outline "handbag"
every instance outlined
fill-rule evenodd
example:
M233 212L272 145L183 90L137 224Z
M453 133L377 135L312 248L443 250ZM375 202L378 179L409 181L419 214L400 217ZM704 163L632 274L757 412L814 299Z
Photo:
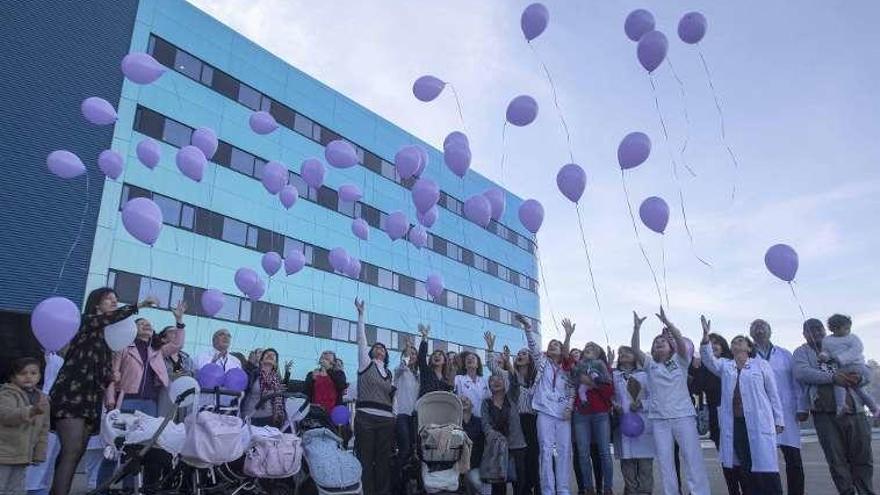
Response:
M186 429L186 436L182 450L181 455L185 460L190 459L197 462L218 465L234 461L242 456L244 450L241 440L242 421L238 417L218 414L208 411L202 411L196 414L188 416L185 421Z
M301 439L293 434L280 433L275 435L268 436L252 435L250 445L246 453L243 470L246 475L264 479L279 479L291 477L298 473L301 468L303 450L301 444Z

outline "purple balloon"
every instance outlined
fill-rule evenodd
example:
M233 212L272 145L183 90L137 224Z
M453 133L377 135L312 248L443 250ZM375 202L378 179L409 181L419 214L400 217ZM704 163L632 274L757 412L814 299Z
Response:
M278 194L288 181L288 171L285 165L276 161L269 161L264 166L261 181L265 189L272 195Z
M329 263L335 272L344 272L349 262L350 258L346 250L341 247L337 247L330 250L328 256Z
M443 294L444 289L445 291L443 278L440 274L436 273L432 273L428 275L425 283L427 292L432 298L436 298Z
M544 209L540 202L534 199L530 199L523 202L520 207L518 212L519 218L523 226L529 231L534 234L537 233L541 226L544 216Z
M437 98L444 88L446 83L435 76L429 75L425 75L420 77L414 82L412 90L415 97L422 102L429 102Z
M122 59L121 66L122 71L126 78L135 83L143 85L152 83L164 74L166 70L157 60L147 53L141 52L133 52L128 54Z
M652 13L644 9L638 9L631 12L626 18L624 26L624 30L628 38L637 43L645 33L655 30L655 21Z
M444 161L450 170L459 177L464 177L470 166L472 157L471 152L465 144L453 143L448 146L444 147Z
M252 268L242 267L237 270L234 277L234 281L236 286L243 294L248 295L257 287L259 280L259 276Z
M649 137L645 134L641 132L632 132L625 136L619 145L617 154L620 167L625 170L638 166L645 162L650 155L651 147L651 142Z
M536 38L543 33L547 26L549 21L549 11L542 3L533 3L524 10L521 16L521 28L525 37L528 42Z
M254 111L249 118L249 125L252 131L260 135L266 135L275 131L278 127L278 123L270 113L266 111Z
M352 231L355 236L362 240L367 241L369 237L369 226L365 220L361 218L355 218L352 223Z
M219 144L218 138L216 134L212 129L205 127L201 127L194 131L191 137L191 144L195 146L201 150L207 159L211 159L217 151Z
M338 191L339 197L342 201L349 202L354 202L360 200L363 196L362 192L358 186L353 184L345 184L340 186Z
M186 176L196 182L201 182L207 164L207 160L203 152L197 146L189 145L180 149L176 155L176 163L179 170Z
M281 267L282 263L282 259L280 255L276 252L271 251L264 254L261 259L261 264L263 269L270 277L277 273Z
M115 180L120 176L123 170L123 157L117 152L108 148L100 153L97 161L99 169L108 177Z
M343 426L348 424L350 420L350 412L348 408L344 405L338 405L333 408L330 413L330 418L334 425L339 426Z
M505 194L503 190L494 186L493 188L487 189L483 194L489 202L492 210L491 216L493 220L499 221L503 214L506 207Z
M244 392L247 388L249 380L245 371L240 368L232 368L225 373L222 385L223 389L235 392Z
M426 212L425 213L417 212L417 219L419 223L423 226L427 228L431 228L434 224L438 218L439 214L439 208L435 205Z
M417 177L420 177L426 168L428 164L429 158L427 151L423 147L418 145L414 145L418 153L420 158L419 162L419 166L414 175Z
M393 241L403 238L406 233L409 226L406 215L401 211L395 211L387 216L384 229L389 238Z
M201 306L204 312L209 316L214 316L222 309L225 303L225 296L221 291L214 289L208 289L202 293L201 300Z
M403 179L408 179L417 173L420 164L421 156L416 146L412 145L408 145L401 147L395 155L395 165L398 175Z
M115 123L117 119L117 112L111 104L103 98L97 97L89 97L84 100L81 105L81 111L84 118L89 122L95 125L109 125Z
M660 66L666 56L668 49L668 42L666 36L660 31L653 30L646 33L639 39L637 50L637 58L644 69L650 73Z
M154 169L159 163L161 155L161 148L157 141L151 138L147 137L138 142L136 149L136 153L139 160L143 165L150 169Z
M292 250L286 254L286 258L284 260L284 267L287 275L291 275L300 271L305 265L306 261L304 253L302 251Z
M360 260L354 257L351 257L343 271L345 275L353 279L359 279L361 273L362 267Z
M638 413L632 412L627 412L622 415L620 422L620 426L621 432L624 436L632 438L637 437L643 434L645 429L644 421Z
M163 224L163 217L161 209L150 199L142 197L138 197L128 201L123 208L122 213L122 221L125 228L133 237L146 244L152 246L158 238Z
M325 148L325 158L328 164L337 168L349 168L355 166L359 160L355 148L349 143L340 139L329 142Z
M453 144L462 145L469 148L469 141L467 137L463 132L457 131L453 131L448 134L444 140L443 146L445 150L445 148Z
M669 217L669 208L666 202L661 198L653 196L643 201L639 209L639 214L642 221L648 228L657 233L663 234L668 223Z
M481 194L475 194L467 199L464 203L463 210L466 218L471 221L485 228L490 224L492 209L489 200Z
M323 183L325 174L325 168L322 162L315 158L309 158L302 162L301 167L301 171L300 173L304 181L312 188L319 189Z
M81 315L76 305L71 301L63 297L54 296L43 300L35 307L31 315L31 327L34 335L46 352L57 352L69 343L79 330L81 319Z
M261 299L265 293L266 289L265 282L260 278L258 278L255 285L248 294L246 294L251 301L257 301Z
M288 184L282 188L279 194L279 198L282 204L286 209L290 209L294 205L298 199L298 191L295 186Z
M70 179L78 176L86 172L86 167L78 156L71 152L66 150L57 150L50 153L47 157L47 166L50 172L59 177L65 179Z
M563 166L559 171L556 178L557 185L560 191L566 198L575 203L579 201L585 189L587 178L584 170L577 164L570 163Z
M411 227L407 235L409 241L415 246L419 249L423 248L427 245L428 237L427 231L420 225Z
M678 25L678 35L683 42L690 44L695 44L701 41L705 35L707 30L707 21L705 17L702 13L694 11L686 14L682 17Z
M414 185L411 192L413 200L418 212L425 213L439 202L440 192L439 188L435 181L425 177L418 180Z
M765 264L768 270L774 275L784 281L789 282L793 281L796 275L799 265L799 260L797 252L791 247L785 244L776 244L768 249L765 255Z
M224 371L222 367L215 363L208 363L197 371L197 381L202 389L213 389L222 385L224 380Z
M538 104L531 96L525 95L520 95L511 100L507 108L506 115L507 122L513 125L521 127L531 124L537 116L538 112Z

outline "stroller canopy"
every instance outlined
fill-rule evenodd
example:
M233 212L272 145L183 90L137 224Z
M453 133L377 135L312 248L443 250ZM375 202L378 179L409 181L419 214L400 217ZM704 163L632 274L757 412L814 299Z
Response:
M416 406L418 425L419 430L426 426L431 424L442 425L454 424L460 427L462 424L462 418L463 414L461 400L451 392L437 391L428 393L423 396L417 401Z

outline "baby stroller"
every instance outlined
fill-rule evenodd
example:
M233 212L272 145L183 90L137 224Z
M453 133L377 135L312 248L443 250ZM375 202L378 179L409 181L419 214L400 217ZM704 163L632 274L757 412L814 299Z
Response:
M342 438L336 434L336 428L332 423L328 414L324 409L316 405L309 405L307 414L299 423L306 463L300 485L301 493L308 495L353 495L361 493L361 464L352 451L345 449Z
M430 493L451 492L459 493L464 489L461 476L470 470L470 459L471 441L462 427L462 406L458 397L451 393L438 391L425 394L416 402L417 422L417 443L416 454L418 458L420 474L416 479L422 481L417 491Z

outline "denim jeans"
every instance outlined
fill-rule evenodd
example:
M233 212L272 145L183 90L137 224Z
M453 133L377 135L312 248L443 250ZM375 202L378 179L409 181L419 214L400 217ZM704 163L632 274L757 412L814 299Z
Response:
M590 445L592 441L597 445L602 468L603 480L603 487L595 487L599 489L611 489L613 485L613 468L610 450L611 435L610 430L610 418L609 413L602 413L586 414L574 413L572 419L578 451L578 462L580 466L582 476L584 480L584 488L593 487L593 475L590 460Z

